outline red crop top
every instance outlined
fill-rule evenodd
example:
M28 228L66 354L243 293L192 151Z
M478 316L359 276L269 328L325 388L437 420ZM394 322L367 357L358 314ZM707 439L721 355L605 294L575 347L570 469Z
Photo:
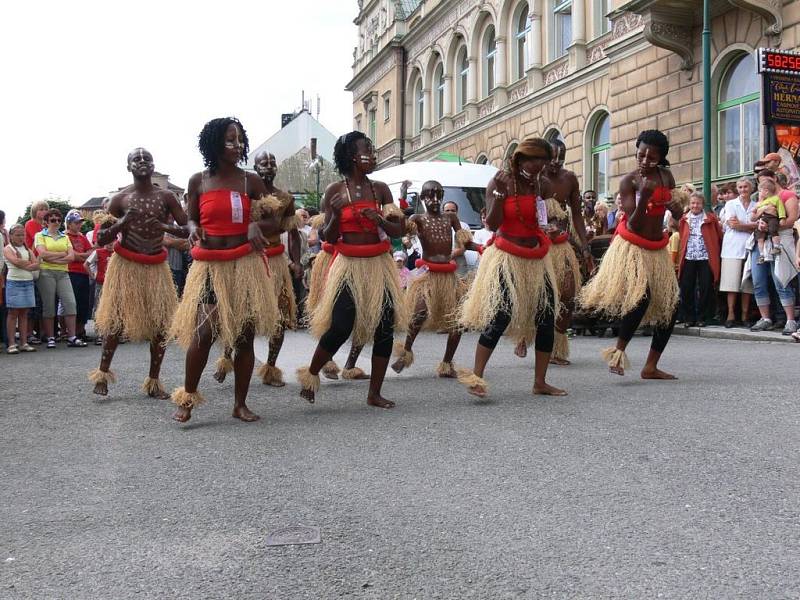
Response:
M340 219L340 233L371 233L378 234L378 229L377 224L362 215L360 211L366 208L376 209L380 213L374 201L365 201L361 200L349 204L342 208Z
M217 189L202 193L199 198L200 225L206 234L214 236L223 236L246 235L250 221L251 202L248 195L228 189Z
M510 196L504 199L503 216L503 220L498 230L499 232L516 237L530 237L536 234L539 229L537 210L537 198L531 194L524 196Z
M651 217L663 217L666 211L666 206L672 201L672 191L670 188L663 186L659 186L654 189L646 208L646 216ZM636 192L637 205L640 198L640 192Z

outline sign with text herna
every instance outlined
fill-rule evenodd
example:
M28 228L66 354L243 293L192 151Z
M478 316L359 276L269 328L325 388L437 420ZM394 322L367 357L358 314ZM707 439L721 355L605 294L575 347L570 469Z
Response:
M790 125L800 125L800 53L779 50L760 48L758 52L758 70L762 77L763 92L762 99L764 124L769 125L785 124Z

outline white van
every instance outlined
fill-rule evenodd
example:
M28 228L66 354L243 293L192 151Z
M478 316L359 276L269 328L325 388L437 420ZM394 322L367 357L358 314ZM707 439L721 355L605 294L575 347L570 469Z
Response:
M370 178L387 184L396 200L400 197L400 184L407 179L413 183L408 190L408 203L419 213L424 212L424 207L417 200L423 184L430 180L438 181L444 189L444 202L452 201L458 204L458 213L460 220L468 224L471 229L476 230L482 228L479 211L484 207L485 191L488 184L498 170L493 166L467 163L439 162L409 162L370 173Z

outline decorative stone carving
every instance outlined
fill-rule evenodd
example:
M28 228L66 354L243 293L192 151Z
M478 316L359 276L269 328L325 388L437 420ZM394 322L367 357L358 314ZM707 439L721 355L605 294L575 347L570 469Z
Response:
M589 48L587 55L587 64L591 64L603 59L605 55L604 49L606 44L604 43L600 43Z
M527 96L528 92L528 84L527 79L523 79L521 83L512 88L509 95L509 103L515 102Z
M423 52L432 46L441 37L447 33L449 29L454 29L461 18L470 13L475 6L479 4L480 0L462 0L438 20L431 23L431 25L420 37L417 41L412 44L408 50L407 57L407 63L410 64Z
M612 39L616 39L641 26L643 21L642 15L631 12L627 12L613 22L612 31Z
M440 124L431 129L431 139L434 140L441 138L443 134L443 126Z
M484 101L479 105L478 114L478 118L482 118L491 114L494 110L495 106L493 96Z
M656 46L675 52L682 60L681 69L691 72L694 66L693 45L691 31L691 26L685 26L659 21L650 21L645 25L644 32L644 36L647 41Z
M358 98L362 97L370 88L393 68L396 66L396 55L393 51L381 64L374 68L366 79L354 87L352 91L355 97Z
M421 146L421 135L420 137L419 135L414 138L411 139L410 144L410 151L413 152L419 150Z
M730 4L740 8L755 12L767 21L771 25L766 29L765 34L771 36L777 36L781 35L783 27L782 10L782 0L729 0Z
M453 129L456 130L465 127L467 124L467 117L465 113L462 114L454 118L453 123Z
M545 86L552 84L567 76L569 72L569 66L568 61L565 61L555 67L545 72L544 83Z

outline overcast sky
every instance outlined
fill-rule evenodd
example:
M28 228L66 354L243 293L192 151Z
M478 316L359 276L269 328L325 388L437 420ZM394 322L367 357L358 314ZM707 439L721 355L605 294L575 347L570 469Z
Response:
M303 88L307 98L321 96L320 122L337 135L352 127L352 96L343 89L351 76L352 50L356 43L355 0L169 1L140 0L133 2L78 0L71 2L46 0L35 2L4 2L0 27L0 72L4 141L0 148L4 184L0 204L11 223L31 200L61 195L76 205L132 181L125 168L126 155L133 147L144 146L153 153L157 171L169 174L172 181L185 188L188 177L202 167L196 139L204 123L214 117L235 115L244 123L253 149L280 128L280 114L299 109Z

